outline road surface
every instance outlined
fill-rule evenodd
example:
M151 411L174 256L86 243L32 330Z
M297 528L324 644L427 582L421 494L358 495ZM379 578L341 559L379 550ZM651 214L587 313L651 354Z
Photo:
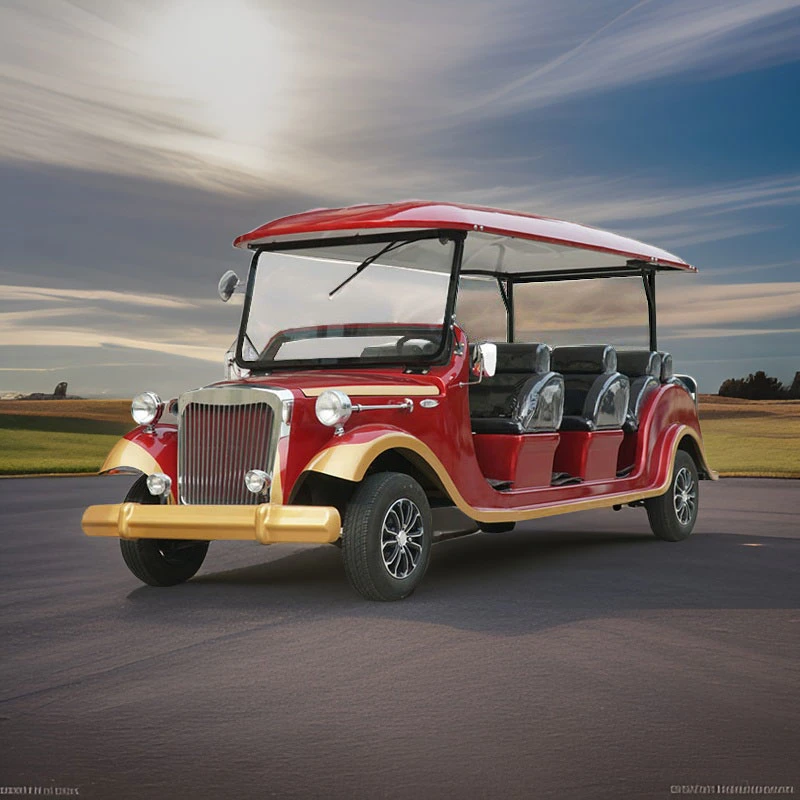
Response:
M800 481L730 479L702 486L701 516L694 536L680 544L655 541L642 510L587 512L520 525L514 533L477 535L436 545L428 576L416 594L400 604L367 603L348 588L337 548L216 543L196 579L173 589L144 588L125 568L114 539L88 539L78 529L82 509L91 502L115 502L125 494L130 477L0 480L0 786L74 790L84 798L666 798L686 786L791 786L800 795Z

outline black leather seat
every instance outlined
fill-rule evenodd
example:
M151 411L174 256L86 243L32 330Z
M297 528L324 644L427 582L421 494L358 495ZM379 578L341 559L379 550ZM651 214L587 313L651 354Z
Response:
M626 432L635 432L638 428L641 410L647 397L659 386L662 367L662 353L648 350L623 350L617 352L617 370L628 378L630 382L630 396L627 413L623 428Z
M473 433L520 434L558 430L562 418L564 398L564 379L550 370L550 350L545 344L515 343L497 343L497 363L495 375L470 386L469 396Z
M628 378L617 371L617 353L611 345L559 346L552 351L552 368L563 375L565 383L565 395L564 416L560 427L560 431L589 431L615 429L621 428L625 420L628 406L630 389Z

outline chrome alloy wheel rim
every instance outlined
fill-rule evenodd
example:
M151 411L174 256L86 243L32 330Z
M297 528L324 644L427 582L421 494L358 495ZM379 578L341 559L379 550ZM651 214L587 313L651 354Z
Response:
M686 525L690 523L695 513L697 505L697 491L695 481L691 473L686 467L682 467L677 473L674 484L674 507L677 518L681 525Z
M403 579L409 576L419 564L423 546L424 527L421 513L415 502L403 497L392 504L384 517L381 533L381 554L384 565L390 575L397 579Z

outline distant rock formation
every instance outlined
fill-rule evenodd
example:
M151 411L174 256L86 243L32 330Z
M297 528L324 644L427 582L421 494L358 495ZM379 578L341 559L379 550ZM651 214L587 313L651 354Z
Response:
M28 395L20 396L16 399L25 400L52 400L75 399L85 399L81 397L67 394L68 382L61 382L56 385L53 394L41 393L33 393Z
M795 376L790 388L789 391L790 396L793 397L800 398L800 371L798 371Z

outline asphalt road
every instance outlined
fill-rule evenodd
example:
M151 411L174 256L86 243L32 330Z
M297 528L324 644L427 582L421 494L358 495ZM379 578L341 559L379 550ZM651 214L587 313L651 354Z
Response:
M124 494L131 478L59 478L0 480L0 785L72 789L85 798L559 798L670 798L673 785L793 785L800 795L800 525L800 481L735 480L702 485L701 514L695 534L683 544L661 543L649 534L643 510L588 512L521 525L513 534L482 534L438 544L423 587L404 603L378 604L360 600L347 585L337 548L214 543L201 573L186 585L165 590L143 587L126 571L115 540L86 538L78 527L83 507L93 502L115 502Z

